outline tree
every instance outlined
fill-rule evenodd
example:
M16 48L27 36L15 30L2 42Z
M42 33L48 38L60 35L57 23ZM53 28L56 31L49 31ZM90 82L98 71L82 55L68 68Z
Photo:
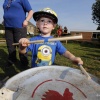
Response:
M96 0L96 1L97 2L93 3L92 8L92 17L93 23L97 24L99 28L100 26L100 0Z
M98 25L97 30L100 30L100 26L99 27Z
M0 24L0 30L4 30L4 25Z
M55 36L57 35L57 30L59 26L58 23L55 28L52 32L52 35Z

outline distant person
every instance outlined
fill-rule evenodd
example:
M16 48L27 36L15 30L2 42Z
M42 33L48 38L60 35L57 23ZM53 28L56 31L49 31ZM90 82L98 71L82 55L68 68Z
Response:
M11 44L16 43L18 42L20 38L26 38L27 36L27 30L26 28L28 24L28 22L32 17L33 13L32 9L28 0L4 0L3 8L4 10L4 14L3 19L4 17L5 34L6 41L9 55L8 56L7 67L8 67L15 63L17 59L16 54L16 46L14 46ZM28 64L27 54L23 54L19 53L20 60L21 64L21 67L26 68L27 68ZM26 13L28 13L27 15L26 17Z
M54 63L55 57L57 53L58 53L69 59L73 62L79 64L83 64L83 61L80 59L82 58L76 57L65 48L60 41L48 42L48 39L52 39L53 37L51 35L52 30L55 28L58 21L57 15L52 9L48 8L45 8L41 10L34 13L33 16L33 17L36 22L37 28L39 28L39 29L41 33L37 36L33 37L28 40L27 38L21 38L19 41L19 48L20 46L19 51L20 53L25 54L30 51L32 52L32 67L46 66L53 65ZM40 43L34 44L36 43L30 44L28 44L30 40L31 41L36 41L39 40L44 40L44 43Z
M57 30L57 34L59 38L61 35L62 35L63 31L61 26L60 25L58 29Z
M68 30L66 26L64 28L64 33L66 33L67 35L68 31Z

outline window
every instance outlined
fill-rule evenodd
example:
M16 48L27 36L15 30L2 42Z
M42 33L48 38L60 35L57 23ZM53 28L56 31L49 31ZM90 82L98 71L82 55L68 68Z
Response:
M94 39L98 39L99 35L100 37L100 32L93 32L92 38Z

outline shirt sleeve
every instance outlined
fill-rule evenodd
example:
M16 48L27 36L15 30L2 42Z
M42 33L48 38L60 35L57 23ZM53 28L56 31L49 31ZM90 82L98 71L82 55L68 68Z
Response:
M56 51L61 55L65 53L67 49L64 47L60 41L59 42L58 40L57 45Z
M32 10L32 8L28 0L21 0L23 8L24 8L24 10L28 12L28 11Z

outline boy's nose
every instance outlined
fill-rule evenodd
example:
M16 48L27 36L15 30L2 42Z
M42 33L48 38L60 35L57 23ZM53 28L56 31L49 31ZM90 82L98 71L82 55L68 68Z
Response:
M48 21L44 21L44 24L48 24Z

